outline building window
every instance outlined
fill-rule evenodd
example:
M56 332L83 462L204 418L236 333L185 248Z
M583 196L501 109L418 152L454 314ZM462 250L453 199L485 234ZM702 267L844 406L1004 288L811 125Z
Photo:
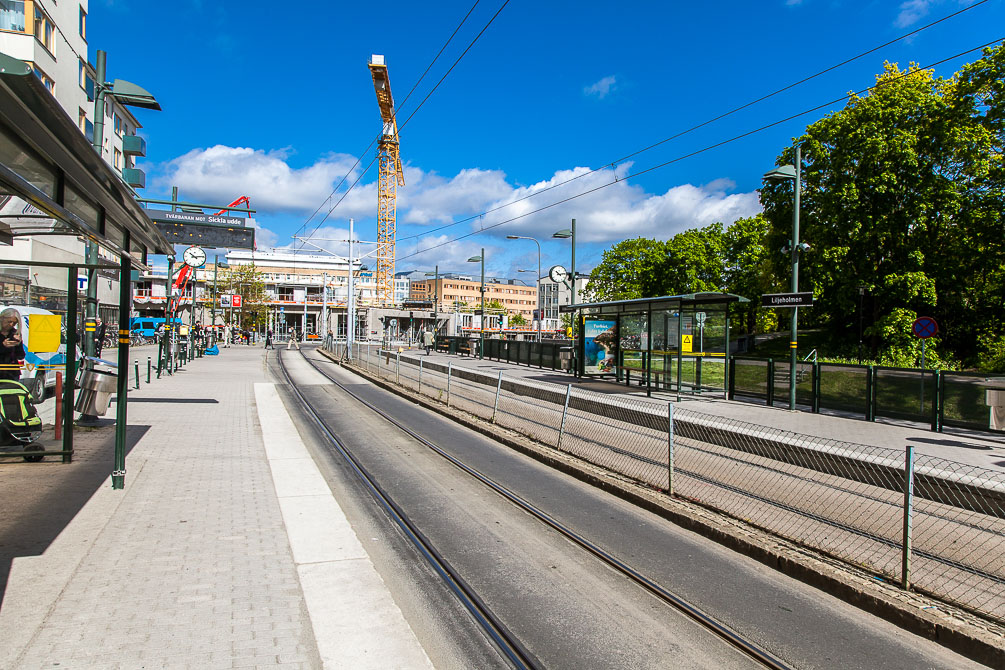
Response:
M121 117L117 113L113 115L113 125L114 131L118 136L122 137L122 124Z
M121 159L122 155L120 150L117 147L114 151L113 165L117 169L121 169Z
M53 37L55 28L53 22L41 9L37 3L34 4L34 36L51 54L53 50Z
M87 14L82 5L79 10L79 35L86 40L86 24Z
M25 4L23 0L0 0L0 30L4 30L21 32L25 32Z
M55 84L53 80L41 70L34 63L30 64L35 75L45 86L50 92L54 94L54 88Z
M82 132L86 132L86 125L87 119L85 110L81 109L78 109L78 124Z

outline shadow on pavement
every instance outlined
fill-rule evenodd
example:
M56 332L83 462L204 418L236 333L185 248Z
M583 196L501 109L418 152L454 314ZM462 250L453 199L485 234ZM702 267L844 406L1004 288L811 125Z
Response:
M908 442L916 442L935 445L955 447L980 450L989 450L994 448L990 445L982 445L958 440L917 437L907 437Z
M5 593L12 561L16 557L41 555L77 514L100 486L109 485L113 462L115 431L113 425L96 428L76 428L74 435L74 461L64 465L59 456L50 456L40 463L26 463L19 461L0 463L0 489L3 501L0 507L0 604ZM126 436L127 455L148 430L149 426L129 425Z

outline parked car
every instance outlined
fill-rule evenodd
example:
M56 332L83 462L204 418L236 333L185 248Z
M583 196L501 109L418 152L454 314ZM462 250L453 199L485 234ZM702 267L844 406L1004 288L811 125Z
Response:
M66 333L65 320L61 320L61 333L58 351L46 353L32 353L31 349L30 314L55 316L53 312L39 308L17 305L6 305L2 308L14 308L21 314L21 335L26 354L21 364L21 382L27 389L36 403L43 400L48 389L55 387L57 367L66 365ZM78 345L76 357L78 361L82 359L83 354Z

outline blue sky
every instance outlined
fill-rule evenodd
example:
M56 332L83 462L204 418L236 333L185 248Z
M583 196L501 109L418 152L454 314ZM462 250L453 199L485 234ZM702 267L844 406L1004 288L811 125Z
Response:
M569 243L549 238L577 218L577 269L588 270L614 242L637 236L667 238L685 229L757 213L760 178L791 139L827 111L819 111L631 179L626 177L869 86L886 61L927 65L1005 35L1004 1L914 0L907 1L779 0L710 3L639 2L616 8L613 3L511 0L400 132L406 184L398 193L398 269L473 269L464 260L485 246L490 275L515 276L518 268L537 268L535 244L504 239L507 234L530 235L542 240L544 268L569 261ZM148 143L146 197L168 197L176 184L184 200L225 204L244 194L258 211L259 245L287 246L299 228L320 238L344 239L352 216L360 239L376 239L376 162L323 222L335 199L326 199L346 173L351 184L372 160L380 120L367 62L372 53L386 56L400 126L502 5L503 0L481 1L408 100L406 96L475 1L353 3L178 0L174 3L90 0L89 59L98 48L108 52L108 77L131 80L154 92L164 111L136 110ZM618 159L942 17L975 4L969 11L763 102L617 164ZM616 180L616 184L477 234L472 232ZM575 181L482 216L476 215L573 177ZM980 56L975 52L935 68L945 76ZM335 252L345 252L342 243L317 241Z

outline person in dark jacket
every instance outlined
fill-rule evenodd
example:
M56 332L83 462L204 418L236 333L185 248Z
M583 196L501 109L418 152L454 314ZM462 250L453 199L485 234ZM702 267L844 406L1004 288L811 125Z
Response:
M0 358L0 379L19 380L21 375L20 362L26 357L20 333L20 313L11 307L0 312Z
M104 344L104 340L107 332L107 324L103 323L101 319L97 317L94 338L95 356L99 358L101 357L102 349Z

